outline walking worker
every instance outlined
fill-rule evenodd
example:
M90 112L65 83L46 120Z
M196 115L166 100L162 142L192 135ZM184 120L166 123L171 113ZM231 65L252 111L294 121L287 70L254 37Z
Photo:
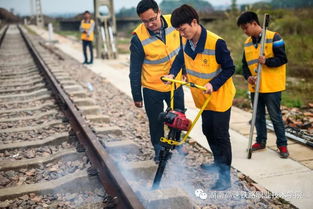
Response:
M151 141L153 145L155 153L154 161L158 162L159 156L159 152L161 148L160 143L160 138L164 136L164 126L162 122L158 120L159 114L164 110L163 100L169 107L170 101L170 86L163 83L160 78L163 76L168 74L171 66L180 48L180 42L179 33L171 26L170 19L170 15L162 15L157 4L154 0L141 0L137 6L137 13L142 22L133 32L133 36L131 40L130 51L130 72L129 76L130 80L132 96L134 101L135 106L139 108L143 107L143 99L144 101L144 105L149 122L149 126ZM182 87L177 86L174 97L174 107L184 110L184 96ZM176 79L181 79L181 74L179 74Z
M91 15L89 11L85 11L83 14L83 20L81 21L80 28L82 43L83 48L84 60L83 64L93 64L93 48L94 32L94 28L95 24L94 20L91 19ZM90 56L90 60L88 61L87 51L87 47L89 47Z
M183 65L185 65L188 81L206 87L206 92L192 87L191 91L195 105L200 109L204 103L207 97L211 94L211 99L205 108L202 114L202 131L206 137L214 157L214 164L201 164L201 168L210 171L218 171L218 179L211 189L214 190L223 190L227 189L231 186L230 169L232 157L229 129L229 125L232 102L236 91L231 77L235 70L233 62L224 40L220 37L204 28L199 22L199 16L193 7L185 4L173 11L171 21L172 25L178 30L181 36L186 39L184 49L180 50L167 77L172 78L178 73Z
M285 90L286 76L286 69L287 57L285 51L285 45L283 40L278 33L266 30L266 41L264 49L264 56L259 56L259 53L261 46L260 42L262 34L262 28L259 23L258 17L256 13L249 11L240 15L237 21L237 24L248 37L245 42L244 47L244 52L242 61L243 65L243 75L248 82L248 88L251 93L252 103L253 103L256 81L257 72L255 72L259 63L262 65L259 95L255 124L257 132L256 143L252 145L252 151L254 151L266 148L267 135L266 120L266 114L265 107L266 107L273 125L277 139L276 143L279 150L280 158L288 158L289 154L287 148L287 141L280 108L281 96L282 91Z

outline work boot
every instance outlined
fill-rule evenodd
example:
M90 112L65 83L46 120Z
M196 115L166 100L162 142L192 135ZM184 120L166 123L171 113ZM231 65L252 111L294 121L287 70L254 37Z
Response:
M223 191L229 189L231 186L230 179L228 180L227 178L226 180L222 178L219 178L216 182L211 188L211 190L219 191Z
M213 163L202 163L200 166L202 169L208 172L219 172L219 168L217 164Z
M279 149L279 153L281 158L288 158L289 154L288 149L287 151L287 146L279 146L278 149Z
M251 148L252 148L252 151L260 150L261 149L265 149L266 147L266 145L262 143L256 143L254 144L253 144Z
M231 187L230 167L231 166L224 165L222 165L220 166L219 177L215 183L211 188L211 190L221 191L226 190Z

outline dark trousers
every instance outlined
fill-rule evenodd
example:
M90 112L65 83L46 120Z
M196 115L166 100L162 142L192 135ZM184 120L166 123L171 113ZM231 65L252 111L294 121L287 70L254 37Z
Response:
M285 130L283 122L280 108L281 96L281 92L275 92L273 93L259 93L259 96L257 110L255 126L257 131L257 135L256 139L257 143L259 143L266 144L267 138L266 118L266 114L265 107L266 107L269 114L271 120L273 124L275 133L277 138L276 142L277 146L287 146L287 140L285 134ZM254 100L254 93L251 93L252 104Z
M231 144L230 142L229 127L231 108L224 112L218 112L207 110L203 111L202 116L202 130L207 139L209 145L212 151L214 158L214 163L223 168L227 170L230 169L232 159Z
M149 123L150 135L152 144L153 144L156 155L158 155L159 152L161 148L160 143L160 138L164 136L164 127L163 122L159 121L159 114L164 111L164 106L163 101L166 101L167 105L170 106L170 92L161 92L153 90L147 88L143 88L144 105L148 117ZM174 108L178 108L182 110L184 110L184 95L182 87L179 87L179 88L175 90L174 97Z
M91 62L92 64L93 60L93 48L92 41L82 40L83 52L84 58L84 62L87 63L88 61L87 50L87 47L89 47L90 56L90 60L89 62Z

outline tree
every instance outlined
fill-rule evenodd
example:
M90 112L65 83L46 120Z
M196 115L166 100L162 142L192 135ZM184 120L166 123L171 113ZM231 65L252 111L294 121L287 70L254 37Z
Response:
M124 8L121 8L119 12L116 15L116 17L122 18L125 17L137 17L136 7L135 9L135 7L127 8L127 9L123 7Z
M272 0L271 3L274 9L275 8L302 8L313 7L313 1L311 0Z
M237 11L237 5L236 0L231 0L231 11Z
M164 0L160 3L160 7L163 13L163 14L170 13L175 9L177 8L183 4L187 4L195 8L199 14L204 13L212 12L213 11L213 7L212 6L208 1L202 0Z

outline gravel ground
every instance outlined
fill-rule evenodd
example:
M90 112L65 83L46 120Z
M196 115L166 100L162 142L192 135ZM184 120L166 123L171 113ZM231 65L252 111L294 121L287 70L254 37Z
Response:
M13 93L11 94L16 94L29 93L27 92L29 91L24 89L29 89L33 87L34 85L35 84L31 84L29 85L17 86L13 87L9 87L1 88L0 91L1 89L0 95L8 95L7 91L12 91ZM6 79L4 78L0 78L0 80Z
M34 62L33 60L27 59L21 59L19 58L15 60L15 62L10 61L10 63L9 63L3 58L4 59L0 60L0 65L4 68L10 68L17 69L22 65L26 67L24 68L27 68L31 66L33 66ZM10 57L11 60L11 57L10 56L6 56L6 57ZM13 49L13 46L12 47Z
M111 202L110 197L105 194L103 190L98 188L91 192L75 193L71 193L47 195L40 195L33 193L27 194L17 198L0 202L0 208L13 209L26 209L24 208L35 209L51 208L62 209L88 209L108 208Z
M51 181L75 172L79 170L87 169L85 168L91 165L90 164L86 156L82 156L82 157L75 160L68 160L62 159L59 161L46 164L40 164L38 168L24 168L16 170L0 171L0 188L6 188L26 184L30 184L41 183L45 181Z
M232 187L223 193L213 193L209 189L213 184L217 178L217 174L209 174L200 169L199 165L204 162L212 162L212 155L197 144L186 143L185 148L189 154L185 157L181 157L175 150L173 157L168 163L161 185L161 187L166 187L166 185L176 186L182 188L192 197L194 202L201 208L294 208L290 204L286 203L278 198L260 195L252 185L253 181L247 181L244 175L234 169L232 171ZM89 92L91 96L101 108L103 114L110 116L110 124L115 125L121 128L123 132L123 136L118 139L114 136L109 136L104 139L108 140L115 140L128 139L140 146L140 154L136 155L134 154L120 153L113 156L114 159L118 159L125 162L152 159L154 154L149 137L147 118L143 109L135 108L131 99L117 89L105 79L95 74L76 61L66 58L63 68L77 81L87 89L88 82L92 85L94 90ZM212 197L206 200L202 200L194 195L195 190L201 188ZM151 182L142 181L138 180L137 185L141 186L143 190L151 187Z
M11 143L26 141L30 141L46 139L48 137L52 135L55 135L56 133L69 132L70 128L70 124L66 123L58 124L54 124L56 125L46 127L39 130L33 130L20 132L4 133L0 133L0 139L1 139L0 143L6 144Z
M40 106L47 105L49 104L50 106L41 108L40 110L36 110L22 111L17 112L13 111L9 112L5 112L5 113L0 111L0 114L1 118L23 117L27 116L31 116L37 114L41 114L39 113L45 112L53 108L56 109L58 109L59 108L55 105L51 107L51 103L52 104L54 104L55 101L48 99L49 100L44 100L32 101L24 103L16 103L4 104L0 104L1 110L5 111L17 109L30 108L35 108Z
M53 120L61 120L65 117L64 116L62 112L57 112L55 113L43 116L37 119L23 120L14 121L10 122L0 122L0 129L16 128L23 127L40 125Z
M66 141L60 144L56 145L49 145L37 147L24 148L1 151L0 154L0 160L9 160L13 161L18 160L33 159L41 157L48 157L61 151L66 149L75 148L77 142L71 143L70 143Z

